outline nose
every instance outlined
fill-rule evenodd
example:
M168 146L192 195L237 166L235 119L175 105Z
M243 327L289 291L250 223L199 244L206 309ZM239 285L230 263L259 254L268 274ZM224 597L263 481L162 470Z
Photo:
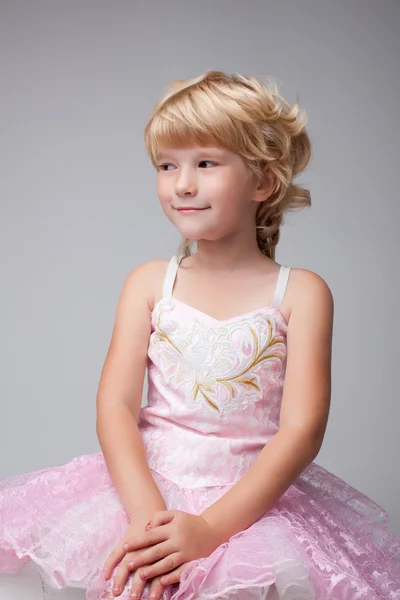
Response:
M177 196L181 197L188 196L193 196L197 194L197 184L193 172L188 169L182 169L176 181L176 192Z

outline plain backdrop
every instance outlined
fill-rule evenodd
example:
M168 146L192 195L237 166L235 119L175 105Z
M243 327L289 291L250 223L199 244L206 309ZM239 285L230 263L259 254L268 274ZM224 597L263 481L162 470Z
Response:
M32 1L0 0L0 202L1 310L0 363L0 478L65 463L76 456L100 451L95 429L95 400L100 374L110 340L118 298L126 276L136 265L153 258L170 258L178 247L180 236L163 215L156 195L156 176L143 144L143 130L153 106L169 81L197 76L210 68L277 79L283 96L292 104L299 92L301 106L307 111L314 156L309 168L297 181L312 190L312 208L290 216L283 227L276 262L314 270L326 280L335 298L331 412L324 442L316 461L373 499L388 511L391 531L400 535L399 434L400 407L398 385L399 224L399 109L400 3L386 0L320 1L213 0L191 1Z

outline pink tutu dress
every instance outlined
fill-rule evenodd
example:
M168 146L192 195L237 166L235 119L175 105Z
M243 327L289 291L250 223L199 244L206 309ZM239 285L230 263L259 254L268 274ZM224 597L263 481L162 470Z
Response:
M272 304L226 320L218 320L174 298L173 290L179 259L173 256L167 269L162 299L154 306L148 352L148 406L141 408L139 425L146 449L149 466L168 508L198 514L228 491L244 474L262 449L279 429L279 418L286 363L286 324L279 307L285 293L290 267L281 266ZM387 514L383 508L338 477L312 462L267 512L248 528L234 535L207 557L189 562L179 583L164 589L162 600L400 600L400 539L389 532ZM64 465L9 478L0 483L0 580L11 576L29 583L29 600L47 598L82 598L97 600L113 598L111 591L113 580L105 583L101 571L108 554L124 533L129 520L109 476L102 452L78 457ZM119 599L128 600L131 577ZM41 585L33 588L33 574L41 578ZM21 596L0 594L2 600ZM143 597L147 598L150 587L147 583Z

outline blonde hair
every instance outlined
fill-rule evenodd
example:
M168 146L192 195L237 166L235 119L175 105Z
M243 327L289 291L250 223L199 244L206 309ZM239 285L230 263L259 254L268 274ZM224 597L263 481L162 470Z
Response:
M275 176L276 184L270 196L259 204L256 215L257 241L260 251L268 257L274 260L284 213L311 206L310 191L292 183L293 179L305 169L311 157L311 143L306 131L307 115L299 107L298 96L292 108L279 94L276 82L270 77L265 84L255 77L226 73L219 71L208 71L199 77L171 82L164 95L155 106L144 131L145 144L153 165L157 168L157 151L160 146L183 147L194 144L224 147L242 156L251 173L260 178L268 167ZM186 257L191 255L191 240L184 238L179 250Z

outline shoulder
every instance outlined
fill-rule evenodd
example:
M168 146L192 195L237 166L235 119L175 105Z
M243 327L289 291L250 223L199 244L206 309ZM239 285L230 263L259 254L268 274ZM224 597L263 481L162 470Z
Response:
M124 283L124 289L128 292L137 293L138 288L146 298L148 303L149 309L152 310L154 306L154 298L161 293L159 291L163 283L165 277L166 271L171 259L153 259L145 262L138 265L128 273Z
M311 301L316 297L320 299L333 302L333 294L327 282L318 274L310 270L292 267L290 270L290 285L292 289L293 296L302 301Z
M320 315L329 321L333 318L334 300L332 292L327 282L318 274L310 270L291 267L288 288L288 297L291 307L291 313L290 320L297 315Z

